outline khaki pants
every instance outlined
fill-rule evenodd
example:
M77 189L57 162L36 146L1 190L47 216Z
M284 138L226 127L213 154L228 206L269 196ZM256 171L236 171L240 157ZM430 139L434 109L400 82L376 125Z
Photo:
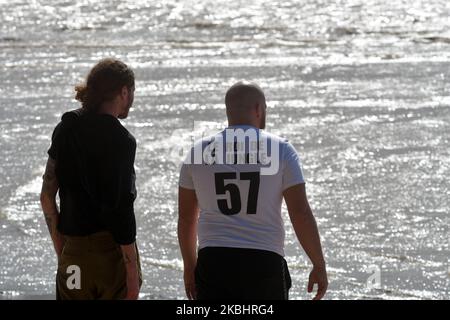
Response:
M127 292L126 279L126 270L121 249L119 245L114 241L110 233L106 232L100 232L88 236L78 237L66 236L66 242L61 256L58 263L58 267L56 279L56 296L57 300L89 300L100 299L104 300L119 299L125 298ZM139 253L137 253L139 276L141 285L142 279Z

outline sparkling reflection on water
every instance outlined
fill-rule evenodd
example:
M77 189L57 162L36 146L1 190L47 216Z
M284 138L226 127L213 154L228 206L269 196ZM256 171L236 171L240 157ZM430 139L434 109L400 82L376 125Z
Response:
M39 208L38 195L51 132L63 111L77 107L73 99L73 85L80 81L94 62L105 56L116 56L133 66L137 76L135 106L124 123L137 138L139 146L136 162L139 195L136 206L145 280L142 298L183 298L182 267L176 237L176 208L177 164L172 161L174 145L188 147L194 121L225 122L223 95L228 86L239 79L255 80L265 89L269 105L268 131L288 137L298 150L303 161L310 201L319 223L329 267L331 285L328 298L359 299L449 298L449 218L450 128L449 49L450 5L448 1L303 1L204 1L78 1L0 1L0 145L2 152L0 171L0 297L17 298L23 296L48 298L53 292L55 260ZM286 252L293 280L291 299L306 299L307 259L297 244L284 208L287 232ZM373 265L380 269L381 288L368 289L366 283Z

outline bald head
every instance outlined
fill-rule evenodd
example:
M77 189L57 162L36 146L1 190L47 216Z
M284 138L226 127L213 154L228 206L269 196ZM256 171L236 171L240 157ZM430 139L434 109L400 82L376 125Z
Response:
M265 112L266 106L264 93L258 85L253 83L240 81L229 88L225 97L225 101L229 125L250 125L261 128L265 128Z

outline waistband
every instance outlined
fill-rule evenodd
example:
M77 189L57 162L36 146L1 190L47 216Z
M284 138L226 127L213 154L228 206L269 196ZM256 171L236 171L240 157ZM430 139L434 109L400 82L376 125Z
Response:
M214 257L222 257L226 256L239 257L239 256L246 257L263 257L275 259L284 259L284 257L279 254L275 252L266 250L249 248L224 247L202 247L198 252L198 256L204 255L208 255Z
M65 242L64 253L74 253L90 251L95 251L95 252L112 250L121 247L114 240L110 232L103 231L84 236L64 236Z

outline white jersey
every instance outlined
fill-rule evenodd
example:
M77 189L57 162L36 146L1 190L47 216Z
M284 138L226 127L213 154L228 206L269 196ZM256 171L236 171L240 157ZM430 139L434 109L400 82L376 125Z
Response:
M198 233L199 249L206 247L228 247L257 249L271 251L284 257L284 242L285 234L281 211L283 191L290 187L304 182L299 156L293 146L286 140L250 126L231 126L216 135L197 142L181 168L179 184L182 188L194 189L199 203L200 212L198 224ZM247 136L244 145L228 133L239 131ZM256 133L258 153L254 152L250 141L251 131ZM217 144L219 140L223 145Z

